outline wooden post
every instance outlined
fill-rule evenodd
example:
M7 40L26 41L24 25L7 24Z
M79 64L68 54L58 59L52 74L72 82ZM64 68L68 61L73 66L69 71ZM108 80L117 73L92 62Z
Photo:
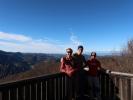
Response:
M132 82L131 84L131 79L127 79L127 100L132 100L131 97L131 86ZM129 90L129 94L128 92Z
M9 98L9 91L10 90L6 89L2 91L2 99L0 100L9 100L10 96Z
M119 90L120 100L124 100L123 95L123 87L122 78L120 78L119 83Z
M46 84L46 80L43 80L42 83L42 88L41 86L42 90L42 95L41 100L46 100L46 93L47 89Z
M2 93L0 91L0 100L2 100Z
M131 78L131 100L133 100L133 78Z

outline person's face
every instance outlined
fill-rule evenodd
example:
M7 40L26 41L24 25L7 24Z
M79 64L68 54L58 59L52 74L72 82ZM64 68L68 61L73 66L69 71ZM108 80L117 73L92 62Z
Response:
M69 50L67 50L67 55L69 58L72 54L73 53Z
M96 55L91 55L91 59L95 59L96 57Z
M78 54L81 55L83 51L83 49L81 48L78 49Z

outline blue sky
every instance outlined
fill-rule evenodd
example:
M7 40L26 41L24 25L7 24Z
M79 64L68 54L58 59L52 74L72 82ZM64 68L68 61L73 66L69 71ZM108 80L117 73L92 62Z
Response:
M120 51L129 39L133 38L133 0L0 0L0 50L10 51L17 52L15 51L23 52L27 52L50 53L64 53L66 48L69 47L73 48L75 52L79 44L83 45L85 49L85 52L98 51L105 52Z

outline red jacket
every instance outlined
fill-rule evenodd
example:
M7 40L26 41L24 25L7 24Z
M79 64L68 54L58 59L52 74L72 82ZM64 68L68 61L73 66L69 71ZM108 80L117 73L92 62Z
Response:
M74 69L73 63L73 59L72 58L70 59L65 58L67 57L63 57L62 59L61 57L61 62L60 71L66 73L68 76L72 76L77 69L75 67Z
M89 66L89 72L88 70L89 75L93 76L97 76L98 74L98 70L102 69L101 68L101 63L96 59L92 59L87 61L87 65Z

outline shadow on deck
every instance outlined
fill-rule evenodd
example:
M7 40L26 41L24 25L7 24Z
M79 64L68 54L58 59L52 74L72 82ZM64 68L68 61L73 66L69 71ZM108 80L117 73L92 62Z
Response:
M55 74L42 76L37 77L23 80L8 83L4 83L0 84L0 100L71 100L69 95L68 94L70 90L70 88L68 88L68 77L65 75L61 73L59 73ZM105 74L101 74L100 78L101 90L100 89L101 93L102 100L133 100L133 74L122 73L118 72L113 72L109 75ZM86 97L82 97L77 99L78 100L92 100Z

